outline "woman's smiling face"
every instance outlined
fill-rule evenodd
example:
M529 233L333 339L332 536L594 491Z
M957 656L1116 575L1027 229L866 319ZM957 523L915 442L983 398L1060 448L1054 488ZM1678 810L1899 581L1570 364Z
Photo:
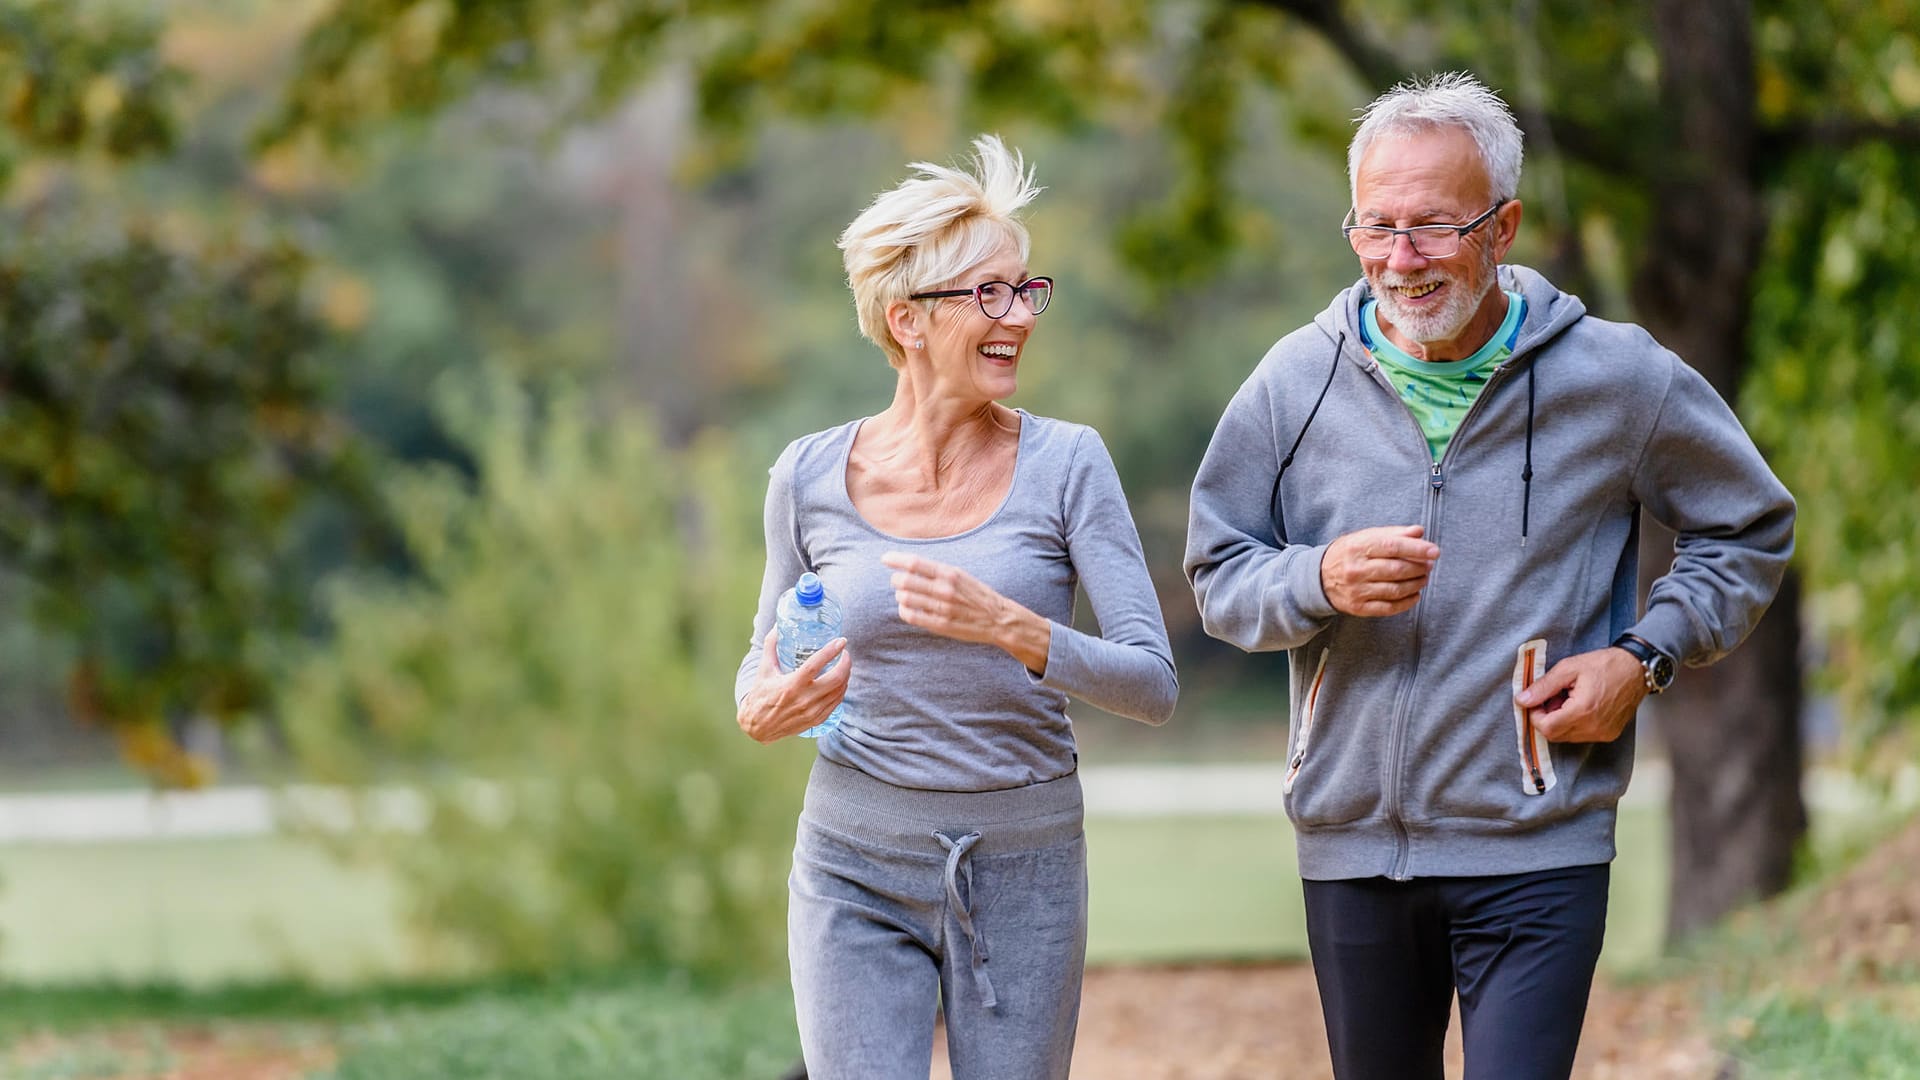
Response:
M974 401L1000 401L1016 393L1018 364L1036 321L1035 311L1020 297L1014 297L1007 313L999 319L990 318L972 295L934 300L923 322L926 329L924 350L908 349L909 364L917 352L923 354L940 396ZM1009 241L995 253L949 282L941 283L939 289L971 289L992 280L1016 285L1028 281L1028 269L1016 245Z

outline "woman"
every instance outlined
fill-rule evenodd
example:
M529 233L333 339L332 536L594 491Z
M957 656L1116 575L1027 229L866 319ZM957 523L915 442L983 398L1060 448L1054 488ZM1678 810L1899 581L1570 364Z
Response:
M896 395L883 413L798 439L773 464L766 506L767 561L753 641L735 687L740 727L766 743L816 726L845 698L845 719L821 738L801 816L790 883L790 963L804 1057L815 1080L925 1078L930 1064L936 1000L944 1010L955 1079L1066 1077L1075 1031L1085 949L1087 898L1082 806L1067 696L1156 725L1169 718L1178 689L1167 638L1136 530L1106 447L1092 429L1003 407L1052 282L1028 273L1028 233L1015 215L1038 193L1021 157L988 135L977 140L972 172L916 163L917 176L878 197L839 238L861 328L896 369ZM789 673L779 671L773 627L778 596L811 569L845 606L844 636ZM1070 629L1076 583L1085 587L1104 637Z

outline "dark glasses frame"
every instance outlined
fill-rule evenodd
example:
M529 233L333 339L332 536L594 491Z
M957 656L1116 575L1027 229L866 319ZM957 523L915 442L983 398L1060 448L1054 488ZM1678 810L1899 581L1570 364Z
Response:
M968 289L935 290L911 294L908 299L921 300L971 296L983 314L992 319L998 320L1011 313L1014 304L1023 292L1033 296L1032 287L1036 285L1042 286L1037 304L1029 298L1028 305L1036 316L1044 311L1049 304L1055 281L1048 276L1034 276L1017 285L1009 282L997 280L985 282ZM1005 308L997 314L990 310L984 298L984 290L996 285L1006 286L1008 299Z
M1351 208L1343 219L1341 231L1355 252L1363 258L1376 259L1390 258L1397 236L1406 236L1417 255L1430 259L1445 259L1457 255L1466 237L1480 228L1511 200L1501 200L1472 220L1463 224L1441 223L1402 228L1379 225L1349 224L1356 212ZM1385 252L1370 256L1361 250L1363 244L1378 243L1384 237ZM1423 241L1451 247L1445 254L1435 254L1422 250Z

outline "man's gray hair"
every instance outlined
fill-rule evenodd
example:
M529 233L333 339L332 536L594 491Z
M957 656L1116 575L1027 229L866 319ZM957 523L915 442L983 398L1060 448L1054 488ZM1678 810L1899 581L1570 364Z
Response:
M1447 72L1403 81L1374 100L1362 113L1348 151L1349 193L1357 193L1357 169L1367 151L1380 137L1399 137L1436 128L1457 127L1467 132L1475 143L1488 173L1494 199L1503 201L1517 197L1523 152L1523 136L1505 101L1467 72Z

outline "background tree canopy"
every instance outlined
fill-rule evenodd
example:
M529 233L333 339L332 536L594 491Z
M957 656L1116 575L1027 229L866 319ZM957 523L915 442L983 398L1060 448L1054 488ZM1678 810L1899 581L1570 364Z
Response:
M26 4L0 10L0 185L0 429L0 564L28 581L31 610L68 648L67 699L75 718L116 728L129 755L162 782L191 785L205 779L208 762L181 749L182 725L256 715L265 703L272 643L302 625L303 557L296 523L317 499L353 497L355 439L327 410L328 391L314 357L329 328L308 295L310 259L297 243L245 220L168 219L127 180L136 163L174 150L180 76L160 56L158 22L108 6Z
M1753 309L1761 279L1796 297L1818 297L1832 258L1793 258L1795 250L1858 252L1859 241L1830 241L1844 220L1792 216L1772 243L1773 218L1796 198L1842 195L1864 183L1894 205L1875 220L1896 230L1912 218L1899 186L1876 186L1871 154L1906 163L1920 139L1920 51L1904 5L1671 0L1615 5L1471 2L1436 16L1427 5L1370 4L1365 15L1337 0L1231 0L1160 4L1094 0L1045 4L989 0L903 7L858 0L664 7L646 0L477 6L364 0L338 6L307 40L296 79L266 138L338 140L372 115L426 113L498 84L559 87L575 108L603 106L652 78L682 78L693 85L707 165L740 159L756 131L779 117L882 116L916 131L1036 124L1073 131L1150 126L1164 132L1174 155L1155 204L1124 219L1114 236L1144 285L1163 296L1208 278L1251 229L1240 209L1271 179L1237 170L1258 99L1274 92L1300 105L1289 116L1302 140L1338 147L1350 106L1412 71L1469 67L1506 90L1530 135L1529 218L1545 242L1531 257L1606 313L1640 320L1733 398L1749 383L1780 396L1744 407L1749 416L1797 416L1818 430L1854 422L1822 410L1836 399L1767 373L1806 362L1807 322ZM1675 770L1673 931L1702 925L1745 897L1784 888L1806 816L1799 794L1799 589L1791 586L1748 646L1708 677L1691 677L1670 710L1685 720L1665 725ZM1877 532L1812 528L1802 552L1831 656L1860 669L1838 678L1852 704L1877 714L1868 731L1911 725L1910 679L1920 640L1910 589L1886 593L1863 582L1912 585L1912 557L1890 553ZM1869 305L1832 325L1829 347L1912 371L1915 347L1870 312L1896 310L1862 295ZM1806 455L1781 457L1810 520L1847 517L1846 504ZM1862 508L1912 501L1914 467L1876 471L1887 483ZM1903 403L1890 425L1913 442L1914 410ZM1666 560L1656 538L1643 561L1655 572ZM1876 233L1871 250L1904 246Z
M1888 772L1909 761L1920 708L1920 557L1912 549L1920 438L1920 350L1897 322L1913 302L1920 50L1905 4L1667 0L1350 5L1333 0L967 0L906 6L863 0L753 2L345 0L311 6L204 0L156 17L137 4L39 2L0 8L0 403L10 436L0 459L0 562L28 581L39 631L68 643L77 711L119 724L160 775L187 781L201 770L175 746L183 716L259 716L285 642L330 631L313 584L347 563L418 575L427 558L387 532L365 477L396 463L441 465L482 489L486 466L432 407L435 386L485 361L536 388L557 373L591 386L603 422L634 402L651 409L670 453L707 428L730 428L745 460L764 461L791 436L885 404L887 371L854 334L831 236L912 157L951 158L977 130L1002 130L1032 155L1051 189L1034 218L1036 261L1063 282L1040 363L1023 373L1022 403L1100 426L1114 450L1145 539L1198 714L1268 718L1276 666L1225 653L1201 636L1177 567L1187 484L1221 406L1267 345L1357 274L1333 229L1347 204L1341 157L1354 107L1408 73L1469 67L1507 94L1530 137L1521 260L1539 266L1605 316L1640 320L1730 395L1801 502L1805 619L1790 589L1750 644L1709 675L1691 674L1660 716L1675 770L1673 928L1682 931L1786 882L1801 829L1801 653L1842 707L1856 762Z

